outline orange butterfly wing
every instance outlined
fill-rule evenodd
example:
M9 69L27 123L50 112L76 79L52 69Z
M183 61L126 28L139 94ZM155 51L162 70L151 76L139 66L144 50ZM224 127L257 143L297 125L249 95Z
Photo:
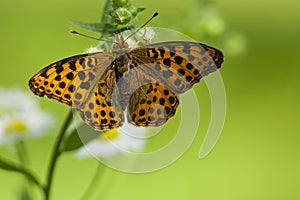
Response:
M215 71L220 68L223 61L223 55L221 51L206 45L192 42L165 42L144 46L134 49L129 53L132 57L131 64L135 67L131 69L131 75L127 79L131 80L132 95L129 101L127 117L130 123L140 126L158 126L163 124L174 115L179 103L178 95L188 90L203 77Z
M75 56L60 60L44 68L34 75L29 81L29 86L33 93L39 96L46 96L71 106L75 108L86 123L99 130L115 128L122 125L124 121L123 111L119 106L117 97L112 96L112 88L116 83L114 73L111 66L113 59L112 54L108 52L98 52L100 53L84 54Z

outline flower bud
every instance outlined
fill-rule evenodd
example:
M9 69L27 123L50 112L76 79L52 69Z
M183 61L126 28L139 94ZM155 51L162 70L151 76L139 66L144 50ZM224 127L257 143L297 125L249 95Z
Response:
M119 25L123 25L129 23L131 20L133 16L132 16L131 12L127 9L123 7L121 7L113 11L112 16L112 18L115 23Z
M125 6L129 3L128 0L112 0L113 6L117 8L120 7L124 7Z

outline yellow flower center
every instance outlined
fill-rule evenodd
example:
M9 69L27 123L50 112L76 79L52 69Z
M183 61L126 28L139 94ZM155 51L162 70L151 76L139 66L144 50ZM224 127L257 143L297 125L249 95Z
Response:
M27 127L25 123L19 120L13 120L11 121L6 125L5 130L5 134L8 135L12 133L17 133L15 132L23 134L27 131Z
M101 140L109 140L117 138L119 135L118 131L116 130L118 129L111 129L113 130L103 131L105 132L101 135L100 135L98 139Z

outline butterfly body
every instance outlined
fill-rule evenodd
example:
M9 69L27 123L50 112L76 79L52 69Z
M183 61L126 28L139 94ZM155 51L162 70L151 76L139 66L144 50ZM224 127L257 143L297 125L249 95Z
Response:
M130 123L139 126L158 126L162 125L174 115L179 104L179 95L189 89L203 77L215 71L220 68L223 61L223 55L221 51L203 44L192 42L184 42L178 41L158 43L139 47L134 49L129 49L127 44L120 36L117 40L113 51L101 52L79 55L64 59L54 63L42 69L29 80L29 88L38 96L47 96L69 105L76 109L84 121L97 130L102 130L116 128L122 126L125 120L124 111L127 111L127 118Z

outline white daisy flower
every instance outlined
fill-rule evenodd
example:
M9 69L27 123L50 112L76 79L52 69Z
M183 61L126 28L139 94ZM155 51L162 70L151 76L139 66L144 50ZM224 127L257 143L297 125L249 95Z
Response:
M76 155L80 158L84 158L93 156L101 158L109 158L115 155L120 154L127 154L131 152L138 152L142 151L145 146L146 142L146 128L136 127L132 125L127 122L120 128L106 131L101 135L97 138L87 143L77 151Z
M50 115L40 110L38 105L33 96L19 89L6 89L0 88L0 144L9 143L13 143L32 137L36 137L40 136L52 125L53 119Z

